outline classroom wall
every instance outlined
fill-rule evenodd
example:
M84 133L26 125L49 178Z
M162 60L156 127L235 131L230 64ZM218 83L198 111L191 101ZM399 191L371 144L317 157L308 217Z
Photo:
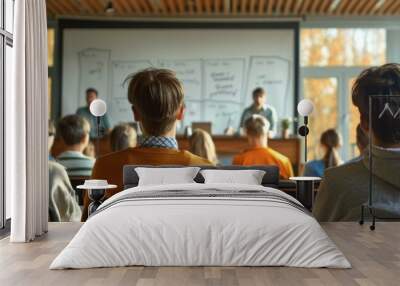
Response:
M229 125L237 129L241 112L251 101L251 90L258 85L265 85L269 93L268 102L276 107L281 118L293 116L294 92L293 84L294 72L294 30L210 29L64 29L63 46L62 109L63 115L75 112L78 106L84 105L84 89L93 85L100 91L100 97L107 101L112 122L131 121L132 117L129 104L126 98L126 87L121 84L128 74L149 66L165 67L176 70L185 87L187 110L185 120L182 125L182 129L192 121L213 121L213 133L221 133Z

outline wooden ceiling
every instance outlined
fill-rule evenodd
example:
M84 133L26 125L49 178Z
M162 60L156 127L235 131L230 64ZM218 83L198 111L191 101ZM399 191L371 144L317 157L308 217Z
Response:
M46 0L48 15L52 17L157 17L225 17L229 18L236 17L293 17L316 16L392 16L400 14L400 0L111 0ZM106 8L111 4L112 2L113 12L106 12Z

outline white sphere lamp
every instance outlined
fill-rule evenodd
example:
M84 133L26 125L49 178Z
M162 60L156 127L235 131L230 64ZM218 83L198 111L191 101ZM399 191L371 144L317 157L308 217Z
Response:
M314 109L314 105L312 101L308 99L304 99L300 101L297 107L297 109L298 113L302 116L307 116L311 114L312 113Z
M300 126L298 130L299 135L303 136L305 139L305 148L304 152L305 156L305 162L307 162L307 136L309 132L308 123L308 116L312 113L314 109L314 105L312 101L308 99L304 99L299 102L297 106L297 110L300 115L304 117L304 125Z
M101 99L96 99L91 102L91 103L89 107L90 113L94 116L96 117L97 141L96 139L96 158L98 157L100 149L100 145L99 141L101 136L100 127L100 118L106 114L107 110L107 105L105 101Z
M97 117L101 117L102 116L106 113L107 109L107 106L105 101L101 99L96 99L92 101L89 107L91 114Z

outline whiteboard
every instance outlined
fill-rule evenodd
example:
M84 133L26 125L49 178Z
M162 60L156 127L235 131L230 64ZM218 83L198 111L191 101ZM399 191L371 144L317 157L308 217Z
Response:
M283 114L287 114L292 110L288 110L287 102L293 97L293 93L289 89L287 82L291 82L291 70L292 66L290 61L284 58L273 56L254 56L250 58L250 66L248 72L248 81L247 94L250 94L256 85L263 88L267 91L267 100L269 104L273 106ZM247 103L251 103L251 98L247 98Z
M191 60L178 59L174 60L159 60L156 67L169 69L175 71L177 76L180 80L183 85L183 87L185 94L185 98L188 100L200 100L202 95L202 61L198 59Z
M294 57L294 33L292 29L267 30L237 29L65 29L63 45L62 115L74 113L78 107L84 105L86 88L93 87L99 90L99 97L107 101L109 118L113 124L132 121L133 117L130 104L127 99L127 83L123 84L131 74L148 67L158 67L174 70L184 89L186 112L178 132L183 132L184 127L195 121L212 121L212 133L221 135L227 127L238 128L241 114L244 108L251 104L253 89L260 86L266 89L268 94L267 103L276 107L279 118L293 117L294 93Z
M78 52L79 68L78 79L79 77L79 88L77 94L76 94L79 105L85 104L85 96L85 92L88 87L95 86L99 93L104 94L107 92L108 88L109 69L108 67L110 56L111 51L107 50L88 48L89 49L84 49Z

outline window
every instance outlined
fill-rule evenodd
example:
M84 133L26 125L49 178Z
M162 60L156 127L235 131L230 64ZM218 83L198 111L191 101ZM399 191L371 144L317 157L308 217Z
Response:
M330 128L337 128L337 104L338 82L336 78L306 78L303 83L304 85L304 93L305 97L313 101L315 109L309 120L310 126L310 133L308 137L309 139L307 146L309 157L309 159L316 159L321 157L320 143L320 135L326 130Z
M301 32L301 66L364 66L379 65L386 62L386 29L340 29L332 28L330 29L303 29Z
M356 157L360 155L360 153L357 147L356 140L356 130L357 126L360 122L360 115L357 107L353 105L352 101L351 92L352 87L356 79L352 78L348 80L349 95L348 99L349 109L349 118L350 122L349 133L349 141L351 150L350 151L351 157Z
M5 225L6 219L10 218L10 194L5 192L4 182L5 160L4 156L5 154L4 133L6 125L4 121L5 107L5 101L10 95L12 86L10 85L13 65L12 51L13 41L13 27L14 5L14 0L0 0L0 79L0 156L0 229L4 229Z
M55 37L55 29L53 28L48 28L47 32L48 36L48 67L53 67L54 65L54 55Z
M313 100L316 106L314 117L318 118L318 120L310 118L310 124L309 159L319 159L322 154L319 149L319 139L323 131L329 128L335 128L343 138L343 146L340 151L342 158L347 160L359 155L355 142L356 138L356 127L359 122L358 110L353 105L351 99L351 87L356 77L366 68L372 65L380 65L386 63L387 44L386 39L386 29L376 28L349 28L343 29L333 28L319 29L301 29L300 46L302 96Z
M55 65L55 50L56 32L56 28L54 27L49 27L50 24L48 23L47 35L48 47L48 97L49 95L48 102L48 110L49 118L53 118L55 115L52 107L53 103L52 96L55 92L54 92L57 87L56 85L55 87L56 81L56 73L57 73Z

